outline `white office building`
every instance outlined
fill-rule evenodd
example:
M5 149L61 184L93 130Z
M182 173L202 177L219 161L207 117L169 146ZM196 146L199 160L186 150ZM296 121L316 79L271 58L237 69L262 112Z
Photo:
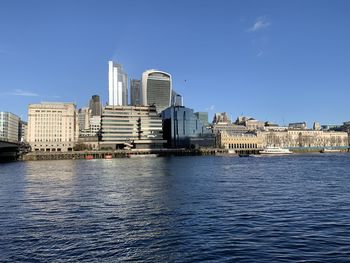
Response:
M30 104L28 111L28 142L31 146L33 151L44 151L48 152L53 151L72 151L74 146L78 139L79 133L78 117L76 110L76 105L73 103L59 103L44 102L40 104Z
M127 105L128 103L128 91L127 93L128 81L127 75L124 71L121 65L117 64L112 61L108 61L109 69L108 73L109 87L109 96L108 105L111 106L118 106Z
M9 112L0 112L0 139L1 141L14 142L18 142L19 140L19 128L20 118L14 114Z

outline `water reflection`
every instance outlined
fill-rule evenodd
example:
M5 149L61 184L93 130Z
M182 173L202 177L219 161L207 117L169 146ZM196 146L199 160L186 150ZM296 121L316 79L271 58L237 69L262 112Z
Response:
M196 157L63 161L17 163L0 170L0 209L5 212L0 214L1 244L4 252L0 254L0 261L118 261L179 262L206 261L229 262L243 260L272 262L281 259L341 261L345 259L350 248L350 185L348 181L350 164L348 155L334 155L329 159L319 156L304 156L269 158L254 158Z

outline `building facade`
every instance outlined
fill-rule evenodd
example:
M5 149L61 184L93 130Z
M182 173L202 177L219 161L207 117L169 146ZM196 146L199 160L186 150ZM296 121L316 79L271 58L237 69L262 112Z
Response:
M16 115L12 113L8 112L0 112L0 140L3 141L12 142L16 143L19 142L19 132L20 132L19 128L20 118Z
M106 106L103 111L101 122L101 140L100 145L101 149L105 148L114 149L144 148L144 149L157 148L162 148L166 140L163 140L162 121L158 115L155 106L115 106L117 107Z
M225 131L229 133L230 134L234 134L234 133L238 134L247 133L248 131L247 127L243 126L244 125L239 125L231 123L227 123L219 122L221 123L214 124L212 125L212 129L214 134L218 134L223 131Z
M226 112L221 112L223 113L215 113L213 120L213 124L224 123L231 123L231 119L230 118Z
M78 110L78 117L79 129L80 131L87 130L90 128L90 119L92 115L92 111L91 109L87 107L84 107Z
M101 116L102 114L102 105L100 99L101 98L97 95L93 95L89 102L89 107L91 110L91 115L94 116Z
M206 126L210 125L209 124L208 117L208 112L196 112L194 113L199 120Z
M313 147L317 147L321 148L326 147L344 147L348 146L348 134L345 132L325 131L311 130L292 130L276 131L266 131L260 133L263 139L264 146L273 146L285 148Z
M101 123L101 117L99 116L92 116L90 119L90 136L98 136L100 135Z
M77 115L75 103L55 103L45 102L40 104L30 104L28 110L28 135L27 140L33 151L44 151L48 152L63 151L72 151L74 146L78 139L79 133L78 117Z
M187 148L210 147L215 147L215 137L212 133L206 126L194 113L192 109L187 108L183 106L172 106L162 111L163 127L164 139L167 139L167 148Z
M245 152L255 152L257 153L258 151L263 149L263 139L259 134L253 133L241 133L226 131L221 131L218 135L218 146L221 148L232 150L239 153L244 151Z
M142 75L142 105L152 105L156 106L157 112L159 113L171 105L172 91L172 78L170 74L162 71L152 70L146 70Z
M133 106L140 106L141 104L141 82L140 80L132 79L130 81L130 104Z
M127 105L128 103L128 91L127 93L128 85L128 80L127 75L124 71L121 65L118 64L112 61L108 61L109 69L108 73L109 87L109 98L108 105L113 106L118 106Z
M27 142L28 125L28 123L24 121L20 120L19 123L19 131L18 138L20 142Z
M172 93L171 105L174 106L183 106L183 97L179 94L173 90Z
M291 129L303 130L307 129L307 125L306 122L298 122L294 123L289 123L288 128Z

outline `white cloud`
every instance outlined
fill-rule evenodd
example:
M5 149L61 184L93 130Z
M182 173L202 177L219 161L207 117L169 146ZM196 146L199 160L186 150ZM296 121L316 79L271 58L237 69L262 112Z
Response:
M12 92L6 93L4 93L8 95L19 96L34 97L40 96L39 95L39 94L28 91L25 91L20 89L16 89Z
M248 31L253 32L254 32L264 29L268 28L271 24L270 21L269 23L265 17L260 17L258 18L257 18L255 23L251 28L250 27Z
M255 56L260 57L264 55L264 51L262 50L260 50L257 54L257 55Z
M208 111L213 111L215 107L215 105L212 105L210 106L204 110Z

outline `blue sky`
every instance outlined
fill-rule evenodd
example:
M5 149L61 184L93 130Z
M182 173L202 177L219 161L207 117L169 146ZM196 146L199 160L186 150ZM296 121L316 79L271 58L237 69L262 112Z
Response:
M99 94L105 104L108 92L108 60L112 59L123 65L130 78L140 78L143 71L152 68L167 71L173 75L173 88L182 95L186 106L198 111L220 112L227 111L234 119L242 114L262 120L269 120L280 124L299 121L307 121L310 127L315 120L325 124L341 123L349 120L350 76L350 1L323 0L263 1L225 1L221 0L145 1L93 1L89 0L61 1L32 1L2 0L0 7L0 111L9 111L27 119L27 104L45 101L75 101L79 107L86 105L92 94Z

